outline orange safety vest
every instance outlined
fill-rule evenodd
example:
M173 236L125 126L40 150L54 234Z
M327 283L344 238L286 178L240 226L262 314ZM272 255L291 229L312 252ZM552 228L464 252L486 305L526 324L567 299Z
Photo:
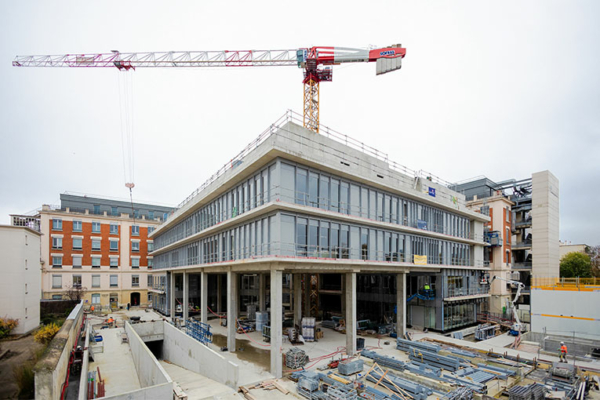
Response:
M565 353L565 354L567 353L567 349L566 345L562 345L564 346L561 346L561 353Z

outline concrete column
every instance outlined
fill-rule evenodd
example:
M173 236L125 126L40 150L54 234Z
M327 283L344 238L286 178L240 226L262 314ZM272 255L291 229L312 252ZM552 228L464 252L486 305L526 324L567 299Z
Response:
M308 317L310 317L310 274L303 274L304 285L305 289L304 313L302 313Z
M397 284L396 283L397 291L397 303L396 307L397 313L397 323L396 328L398 337L403 337L406 332L406 273L400 273L396 274Z
M207 323L208 309L207 310L208 304L208 274L205 272L201 272L201 306L200 304L201 311L201 322Z
M236 348L236 334L237 326L238 304L239 299L237 281L238 274L228 270L227 275L227 346L230 352L235 352Z
M302 275L298 274L293 275L293 294L294 316L294 324L300 326L302 317L302 283L301 279Z
M222 275L220 274L218 275L217 276L217 297L216 312L219 316L221 314L221 310L222 288Z
M345 273L345 288L346 310L345 314L346 330L346 351L348 355L354 355L356 352L357 324L356 287L356 272Z
M282 378L282 353L281 355L282 342L282 271L273 270L271 271L270 292L270 301L271 347L271 373L277 378Z
M169 297L170 316L173 321L175 314L175 275L172 271L170 274Z
M266 274L262 273L259 276L259 311L264 312L266 311L266 281L267 277Z
M183 273L183 297L182 312L182 316L185 324L185 322L189 317L189 275L185 270Z

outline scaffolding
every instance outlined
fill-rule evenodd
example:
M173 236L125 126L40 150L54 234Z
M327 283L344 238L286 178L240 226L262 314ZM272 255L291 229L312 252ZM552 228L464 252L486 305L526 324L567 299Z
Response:
M196 320L190 319L186 322L185 331L187 334L200 342L205 345L212 343L212 337L213 335L210 331L212 327L208 324Z

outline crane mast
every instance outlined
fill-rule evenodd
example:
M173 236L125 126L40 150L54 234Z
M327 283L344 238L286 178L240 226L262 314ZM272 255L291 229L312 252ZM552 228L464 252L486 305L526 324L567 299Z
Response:
M11 65L18 67L66 67L89 68L116 68L121 71L127 71L138 68L189 67L253 67L296 66L304 69L304 100L303 104L304 118L303 123L306 128L318 133L319 127L320 82L332 82L332 66L344 63L369 62L377 62L376 74L378 75L393 71L401 68L401 61L407 51L398 44L384 48L372 49L361 49L337 47L317 47L281 50L247 50L144 52L122 53L114 50L109 53L97 53L29 56L17 56Z

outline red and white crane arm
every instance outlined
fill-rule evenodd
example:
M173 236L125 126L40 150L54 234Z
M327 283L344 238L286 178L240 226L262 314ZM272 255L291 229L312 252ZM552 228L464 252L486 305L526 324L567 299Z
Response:
M118 51L107 53L25 56L17 56L11 65L18 67L54 67L115 68L125 71L138 68L186 67L241 67L296 66L304 69L304 127L319 133L319 83L323 81L332 81L332 71L330 66L344 63L375 62L377 75L400 69L402 60L407 51L398 44L383 48L371 49L362 49L339 47L318 47L282 50L261 50L187 51L122 53Z

